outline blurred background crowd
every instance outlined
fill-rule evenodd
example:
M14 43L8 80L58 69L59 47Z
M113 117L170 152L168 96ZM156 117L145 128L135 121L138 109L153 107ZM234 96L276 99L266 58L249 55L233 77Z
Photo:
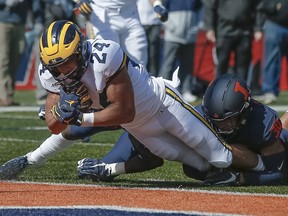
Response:
M137 43L136 50L129 48L129 41L120 44L132 60L145 64L152 76L161 76L171 80L173 71L179 66L179 76L181 83L179 89L185 100L191 103L201 99L208 84L216 77L225 73L236 73L242 76L251 88L253 97L267 104L277 101L280 91L288 89L287 63L288 41L288 0L164 0L160 1L140 0L129 0L125 1L119 0L119 8L106 8L108 18L101 22L107 22L123 41L132 35ZM105 7L107 0L84 1L92 5L93 12L91 16L85 16L79 12L79 1L65 0L0 0L0 106L11 106L20 105L13 98L15 90L35 90L35 99L38 105L45 103L46 95L39 82L37 72L39 61L38 40L43 29L54 20L67 19L77 23L88 38L97 38L97 25L95 20L103 15L98 8ZM113 26L112 17L114 12L125 18L132 16L124 9L127 5L131 8L135 8L135 12L143 30L139 34L121 35L122 30L117 26ZM154 7L160 4L166 15L160 17ZM106 39L113 39L111 34L107 36L101 35ZM89 25L94 25L94 30L90 31Z

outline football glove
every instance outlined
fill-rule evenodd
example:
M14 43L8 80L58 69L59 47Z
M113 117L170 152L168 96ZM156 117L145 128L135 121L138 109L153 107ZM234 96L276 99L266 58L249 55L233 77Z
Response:
M77 89L75 93L79 98L80 102L79 109L80 110L83 112L89 112L91 106L93 102L92 101L90 97L87 89L84 85L85 84L81 84Z
M76 108L80 105L80 99L79 95L78 95L74 93L66 93L66 91L62 88L60 88L60 102L59 100L60 105L65 105L70 106Z
M58 121L64 124L69 125L74 125L81 126L81 125L83 118L83 114L79 109L72 106L70 106L66 104L61 104L59 101L57 104L52 107L51 112L54 118Z
M89 20L90 18L91 12L92 14L92 8L90 4L94 2L91 0L79 0L77 4L77 7L82 15L84 15L86 18L87 19Z
M154 12L156 13L158 18L159 18L161 22L166 22L168 19L168 12L166 8L162 5L161 1L155 1L153 5Z
M90 111L90 108L93 103L93 101L92 101L87 88L86 89L85 85L79 82L80 83L72 88L69 88L65 87L64 90L65 93L73 94L79 97L79 107L78 105L79 110L85 113Z

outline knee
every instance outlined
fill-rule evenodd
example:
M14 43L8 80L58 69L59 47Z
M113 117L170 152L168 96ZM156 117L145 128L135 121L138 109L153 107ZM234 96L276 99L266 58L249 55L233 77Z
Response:
M213 161L215 162L210 162L211 164L212 165L216 167L217 168L226 168L230 166L230 164L229 164L224 161Z
M71 130L71 127L67 127L62 133L62 135L65 139L70 140L76 140L80 138L80 137L78 138L76 133L75 135L75 130Z
M62 136L66 139L69 140L73 140L82 139L89 135L88 131L88 127L87 130L85 127L81 127L73 125L72 125L68 127L62 132Z

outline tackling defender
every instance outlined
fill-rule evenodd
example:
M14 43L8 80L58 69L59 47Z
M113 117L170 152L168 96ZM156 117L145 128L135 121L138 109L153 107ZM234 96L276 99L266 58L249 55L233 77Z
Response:
M287 183L287 153L285 150L287 143L288 131L282 127L281 121L276 111L265 105L251 98L250 90L244 80L236 75L226 74L214 80L208 87L205 93L202 105L195 107L209 122L223 139L232 145L242 144L250 149L261 157L265 166L265 170L256 172L254 171L240 170L236 171L228 170L224 170L222 175L230 175L227 173L237 176L237 180L231 185L274 185ZM216 172L206 176L206 184L219 184L222 173ZM197 172L189 166L183 165L184 173L191 177L195 176Z

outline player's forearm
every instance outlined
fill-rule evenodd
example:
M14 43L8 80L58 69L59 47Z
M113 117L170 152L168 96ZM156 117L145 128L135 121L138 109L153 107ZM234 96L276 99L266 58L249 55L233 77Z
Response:
M283 128L288 129L288 111L287 111L281 116L280 120L281 118L282 126Z
M52 115L51 113L46 113L45 116L45 120L49 130L52 134L58 134L65 130L67 127L67 125L63 124L55 119Z
M232 145L233 161L231 166L234 168L238 168L251 169L255 168L258 164L258 159L257 154L254 153L243 145Z
M83 115L83 119L82 126L108 126L119 125L131 122L134 119L135 115L135 107L133 106L119 105L115 104L111 104L111 105L104 109L100 111L92 113L84 113Z

